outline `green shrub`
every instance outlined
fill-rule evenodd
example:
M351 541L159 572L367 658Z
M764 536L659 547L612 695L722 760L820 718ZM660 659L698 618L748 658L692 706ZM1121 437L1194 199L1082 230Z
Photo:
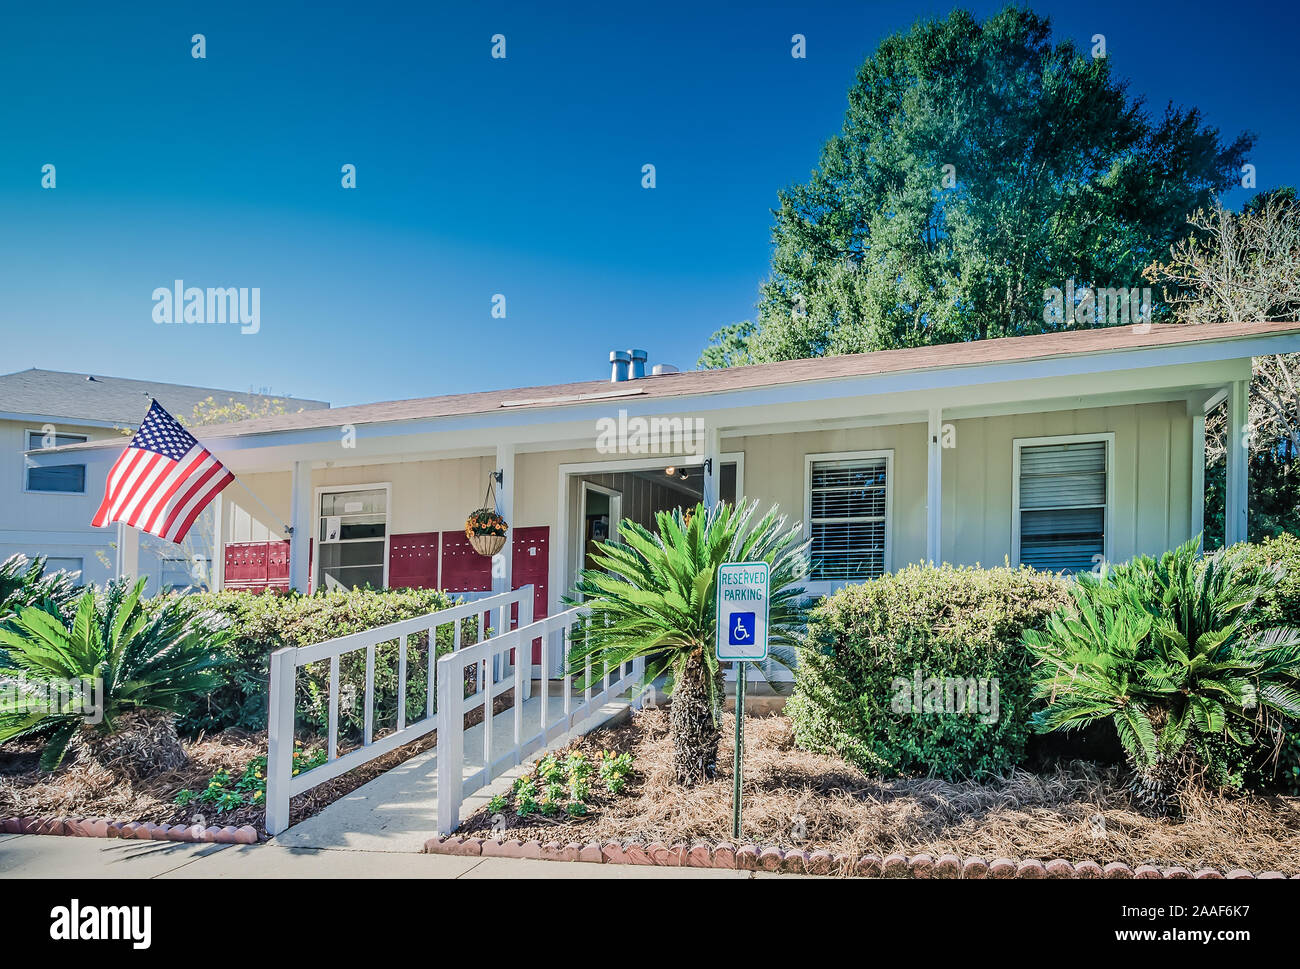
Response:
M186 600L197 608L211 610L231 620L231 637L224 652L223 684L181 723L189 734L235 727L262 731L267 725L270 654L287 646L302 647L436 611L454 605L453 597L439 590L403 589L357 589L304 595L229 591L193 594ZM340 662L341 693L339 739L341 744L360 741L364 718L365 649L345 653ZM301 668L297 685L298 728L324 734L328 723L329 661L323 661ZM396 724L399 642L393 641L376 647L375 674L375 726ZM407 722L423 718L426 709L427 633L407 637ZM451 650L454 628L449 624L438 631L438 654ZM476 642L477 624L471 618L462 624L462 644Z
M93 586L82 590L71 618L52 597L19 609L0 626L0 677L12 688L0 696L0 741L37 736L46 739L39 766L49 771L58 768L75 736L92 756L106 764L122 759L124 770L171 769L186 760L171 720L220 682L216 671L227 632L224 620L208 610L191 608L187 597L172 597L150 610L143 606L144 579L133 583L121 578L110 583L101 594Z
M866 583L850 586L823 600L812 613L807 644L800 649L794 693L786 707L800 748L840 755L862 768L894 775L930 774L946 778L999 774L1022 761L1027 736L1031 685L1027 655L1020 641L1024 630L1041 627L1052 610L1066 601L1066 580L1029 569L913 566ZM996 720L969 708L960 713L912 711L910 701L918 674L928 695L930 678L984 679L997 686Z
M1190 787L1239 788L1244 784L1244 768L1253 750L1274 746L1282 728L1300 718L1300 628L1262 626L1254 614L1260 596L1279 586L1280 566L1258 567L1249 548L1241 545L1200 559L1198 538L1158 558L1138 556L1129 563L1080 576L1071 590L1072 602L1049 619L1046 629L1026 631L1025 643L1037 659L1035 696L1047 702L1032 720L1039 731L1068 730L1103 720L1112 723L1133 771L1131 788L1141 807L1161 813L1175 806L1177 796Z
M1278 626L1300 627L1300 537L1285 533L1256 544L1246 546L1245 561L1256 567L1282 566L1283 574L1278 584L1262 594L1248 622L1255 631ZM1251 787L1276 787L1294 796L1300 796L1300 730L1293 729L1283 742L1276 761L1267 755L1252 764L1246 774Z
M46 558L38 555L34 560L17 553L0 564L0 621L8 617L21 608L45 602L53 603L66 617L70 605L77 596L80 574L60 570L46 574Z

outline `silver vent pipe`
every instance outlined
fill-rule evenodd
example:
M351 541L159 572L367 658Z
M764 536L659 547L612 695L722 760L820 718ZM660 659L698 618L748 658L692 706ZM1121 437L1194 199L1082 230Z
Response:
M611 365L611 382L615 383L627 381L629 377L629 366L632 360L631 356L627 351L619 350L610 351L609 357Z
M646 367L648 360L648 354L646 350L640 349L632 349L627 351L630 355L631 365L630 370L629 379L639 379L646 377Z

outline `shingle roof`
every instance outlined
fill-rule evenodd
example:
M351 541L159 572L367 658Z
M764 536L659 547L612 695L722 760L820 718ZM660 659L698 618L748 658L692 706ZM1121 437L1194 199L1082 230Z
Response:
M38 369L34 368L0 376L0 414L8 414L136 425L142 420L148 406L147 397L155 397L165 409L180 418L189 419L196 405L211 397L221 405L232 399L252 407L267 398L284 400L287 408L312 410L329 408L328 402L271 395L263 395L159 382Z
M205 429L204 438L365 423L423 419L538 408L625 397L640 399L676 397L843 378L936 369L951 369L1090 353L1099 353L1300 332L1300 322L1274 323L1228 323L1208 325L1152 325L1148 330L1125 326L978 341L652 376L620 383L592 381L374 403L250 420Z
M1234 340L1252 337L1300 334L1300 322L1228 323L1205 325L1152 325L1148 330L1125 326L996 339L653 376L623 382L591 381L393 401L316 410L204 427L201 436L204 441L243 435L361 424L529 410L622 398L640 400L727 392L810 382L930 370L959 370L996 364ZM96 448L114 443L102 441L65 446L69 449ZM1228 350L1221 359L1231 359L1245 354Z

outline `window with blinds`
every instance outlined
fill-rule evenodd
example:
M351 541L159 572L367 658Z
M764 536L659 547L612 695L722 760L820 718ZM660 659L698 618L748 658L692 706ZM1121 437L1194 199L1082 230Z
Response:
M1091 570L1105 553L1105 515L1107 480L1107 444L1105 440L1021 447L1019 480L1020 563L1042 570L1073 573Z
M878 576L884 573L887 505L887 457L813 462L810 471L811 580L861 580Z

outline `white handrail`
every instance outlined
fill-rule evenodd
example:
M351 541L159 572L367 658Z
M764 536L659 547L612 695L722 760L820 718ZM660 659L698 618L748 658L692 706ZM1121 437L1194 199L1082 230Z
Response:
M639 683L645 669L642 658L620 665L616 679L605 669L601 689L593 696L590 659L585 666L585 688L581 704L574 705L572 673L569 667L570 629L590 614L588 608L581 606L519 626L438 659L438 713L437 754L438 832L447 834L457 829L462 801L535 752L569 736L572 730L611 700ZM523 700L527 698L528 661L520 661L524 651L531 653L533 641L540 639L542 680L540 688L538 730L525 737ZM499 755L493 751L493 700L511 689L513 693L513 739ZM482 707L482 767L467 774L465 766L465 714ZM552 648L558 646L566 664L563 681L563 709L558 719L550 716L548 675ZM512 677L498 680L489 672L499 665L497 660L513 650L517 652ZM465 697L466 670L477 666L479 689Z
M453 653L484 645L484 613L495 612L491 625L499 632L510 629L512 607L518 606L518 625L526 625L532 621L533 587L529 584L513 591L462 602L445 609L304 647L287 647L272 653L270 664L266 821L267 833L274 836L289 827L289 799L424 735L437 727L434 698L441 690L436 681L441 665L437 660L437 629L454 623ZM330 663L327 742L327 761L320 766L294 777L295 685L299 667L328 659ZM338 756L340 656L359 649L366 649L363 746ZM398 714L396 731L378 740L374 739L374 677L376 645L399 639ZM406 724L407 671L406 666L407 636L428 632L429 652L426 716L412 724ZM477 616L478 643L462 648L461 621ZM531 676L523 676L522 695L527 696Z

